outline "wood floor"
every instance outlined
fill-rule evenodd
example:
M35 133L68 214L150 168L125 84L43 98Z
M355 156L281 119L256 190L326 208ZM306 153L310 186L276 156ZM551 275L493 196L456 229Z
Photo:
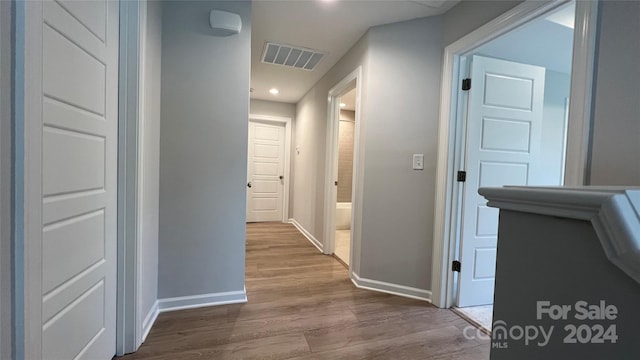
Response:
M439 309L425 302L358 289L349 280L347 270L332 257L320 254L291 224L263 223L247 225L246 282L248 303L187 310L160 314L147 339L138 352L119 358L128 360L139 359L175 360L206 359L433 359L484 360L489 358L489 342L465 339L462 330L469 324L451 311Z

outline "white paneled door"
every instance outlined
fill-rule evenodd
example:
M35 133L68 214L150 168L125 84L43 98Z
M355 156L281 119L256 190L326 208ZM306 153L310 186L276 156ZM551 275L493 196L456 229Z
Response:
M27 264L26 280L28 308L26 317L31 334L26 341L26 359L111 359L115 352L116 286L116 211L118 87L118 2L108 0L79 1L45 0L27 2L25 48L27 53L26 120L28 129L25 148L29 183L25 186L26 197L34 200L26 205L26 226L40 228L40 233L28 231L25 237ZM41 332L36 330L38 322Z
M249 121L248 155L247 214L247 222L283 221L283 213L285 140L285 125Z
M545 74L545 68L477 56L473 56L471 68L471 88L469 95L467 124L466 163L467 178L464 184L460 254L461 268L458 286L458 307L493 304L498 222L498 209L487 207L485 199L478 194L478 187L497 187L505 185L528 185L540 154L542 127Z

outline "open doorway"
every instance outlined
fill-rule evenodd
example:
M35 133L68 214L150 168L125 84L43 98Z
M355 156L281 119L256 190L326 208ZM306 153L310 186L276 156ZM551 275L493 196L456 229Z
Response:
M459 144L464 137L460 130L457 114L464 110L464 101L459 95L459 86L463 79L459 70L464 68L463 58L490 41L536 20L544 17L570 3L571 2L525 2L485 25L447 46L444 52L443 74L438 135L438 158L436 192L440 195L436 198L436 209L443 209L434 213L434 234L432 290L432 304L442 308L449 308L455 306L458 275L456 268L466 269L464 264L456 264L459 247L460 229L461 186L457 179L457 171L461 170ZM591 118L591 103L594 79L594 70L598 16L597 2L575 2L575 25L571 69L571 89L566 140L566 153L563 186L579 186L585 183L588 164Z
M462 55L460 59L460 78L467 80L459 91L458 124L455 154L460 172L457 193L458 202L455 250L457 273L453 280L456 311L487 331L491 331L494 280L497 244L498 210L486 206L486 200L478 194L478 187L523 186L562 186L564 182L572 56L574 32L575 4L570 3L500 36Z
M362 197L361 193L362 185L359 169L359 135L362 124L359 105L362 67L359 67L328 91L329 103L327 125L325 179L325 193L324 232L323 253L333 255L350 270L350 277L357 260L357 249L359 249L359 223Z
M353 174L356 110L355 104L356 100L355 80L350 86L349 90L339 98L339 119L337 148L338 152L336 201L335 208L335 241L334 256L348 268L350 262L352 211L353 185Z

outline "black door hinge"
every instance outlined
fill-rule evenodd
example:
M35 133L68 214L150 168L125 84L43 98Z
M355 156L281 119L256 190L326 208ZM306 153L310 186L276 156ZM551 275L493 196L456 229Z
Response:
M460 272L461 270L461 262L456 260L455 259L452 263L452 271L455 272Z
M471 89L471 79L469 78L467 78L462 80L462 89L463 91L467 91Z
M466 171L458 171L457 174L457 181L460 182L466 182Z

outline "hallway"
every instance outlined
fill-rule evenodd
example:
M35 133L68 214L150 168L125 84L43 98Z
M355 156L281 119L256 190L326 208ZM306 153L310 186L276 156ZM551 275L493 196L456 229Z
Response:
M119 358L128 360L137 359L263 359L439 359L480 360L489 358L489 342L464 339L463 330L469 324L450 311L438 309L424 302L365 290L357 289L349 280L347 270L333 257L322 255L291 224L273 223L247 224L246 279L248 303L187 310L161 314L138 353Z

